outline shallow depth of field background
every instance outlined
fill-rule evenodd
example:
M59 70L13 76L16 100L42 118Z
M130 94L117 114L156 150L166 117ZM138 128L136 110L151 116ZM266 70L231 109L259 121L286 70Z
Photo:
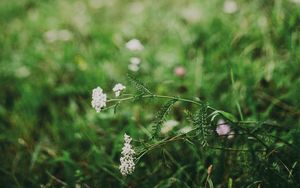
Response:
M146 100L142 102L122 103L115 115L112 109L98 114L91 106L91 93L93 88L100 86L112 98L112 86L120 82L127 86L126 93L135 92L127 80L127 73L131 73L146 84L154 93L191 98L198 97L214 107L230 112L239 117L237 106L239 104L245 120L254 120L275 122L280 128L276 135L293 144L300 144L299 132L300 112L300 2L296 0L237 0L237 10L231 13L225 13L223 0L166 0L158 1L138 0L0 0L0 187L167 187L204 187L208 165L213 164L212 181L216 187L227 187L229 181L233 181L233 187L246 187L253 183L253 187L258 187L256 181L261 181L263 186L268 187L270 179L279 183L285 182L271 170L260 168L261 162L254 154L236 153L206 149L183 142L172 144L163 150L156 150L143 157L132 176L124 179L118 170L120 153L125 132L137 140L148 138L155 113L164 102L160 100ZM195 109L190 106L177 105L167 118L180 122L170 135L183 128L190 128L190 124L185 118L184 108ZM134 38L139 39L144 46L144 50L140 52L132 52L125 47L126 42ZM300 157L300 149L286 152L286 161L290 168ZM141 66L137 72L128 71L131 56L141 58ZM221 139L216 134L211 144L231 146L238 143ZM186 74L183 78L173 73L175 67L184 67ZM296 172L300 164L296 164Z

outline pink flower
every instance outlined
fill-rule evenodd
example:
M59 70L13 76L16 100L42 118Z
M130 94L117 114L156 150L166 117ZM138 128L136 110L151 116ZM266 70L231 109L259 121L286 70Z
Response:
M219 119L217 123L217 126L216 131L219 136L225 136L229 134L231 130L229 125L227 124L226 123L223 119Z
M180 66L176 67L174 70L174 74L179 77L184 77L186 73L186 71L184 67Z

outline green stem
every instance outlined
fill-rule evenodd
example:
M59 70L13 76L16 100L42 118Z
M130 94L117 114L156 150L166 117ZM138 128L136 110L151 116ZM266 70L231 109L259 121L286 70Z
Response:
M173 99L184 102L191 103L196 105L201 106L202 104L203 103L192 100L178 97L172 96L158 95L154 94L152 95L143 95L142 98L156 98L169 99ZM131 96L131 97L122 98L118 99L113 99L107 100L107 103L112 102L118 101L119 102L123 101L132 100L136 97L135 96ZM216 109L212 107L208 106L209 109L212 110L216 111Z

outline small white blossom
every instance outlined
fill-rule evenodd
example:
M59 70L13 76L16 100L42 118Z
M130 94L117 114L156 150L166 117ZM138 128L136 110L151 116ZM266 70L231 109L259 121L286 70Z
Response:
M140 66L139 66L141 62L141 59L137 57L131 57L130 60L130 64L128 65L128 69L134 72L137 72L140 68Z
M145 48L144 47L139 40L134 38L135 39L132 39L125 44L127 45L125 45L127 49L129 49L131 51L141 51Z
M140 67L137 65L133 64L129 64L128 67L129 70L135 72L137 72L138 71Z
M229 139L233 139L235 134L235 133L236 132L233 131L229 132L227 139L228 138Z
M300 4L300 0L289 0L292 2L298 4Z
M237 3L235 1L231 0L228 0L224 2L223 11L228 14L232 14L236 12L238 9Z
M139 65L141 61L141 59L137 57L131 57L130 59L130 63L135 65Z
M92 102L91 102L93 109L94 107L97 112L100 112L102 108L106 106L107 97L106 94L104 94L102 89L100 87L96 87L98 88L93 89L92 96Z
M216 131L219 136L225 136L229 134L231 130L230 131L230 126L228 124L227 125L223 119L219 119L221 120L218 120Z
M162 134L167 134L169 132L179 124L179 122L175 120L169 120L165 122L164 121L161 131Z
M128 135L125 132L124 137L124 145L121 153L122 155L120 159L120 163L121 163L119 167L120 171L123 176L126 176L133 173L135 168L134 158L135 152L132 148L131 144L132 138Z
M120 96L121 91L123 91L126 87L120 83L119 83L115 85L113 89L114 93L115 91L115 95L116 97Z
M73 36L73 35L70 31L65 29L60 29L62 30L51 30L47 31L44 35L44 37L47 41L48 42L50 43L58 41L68 41L72 40Z

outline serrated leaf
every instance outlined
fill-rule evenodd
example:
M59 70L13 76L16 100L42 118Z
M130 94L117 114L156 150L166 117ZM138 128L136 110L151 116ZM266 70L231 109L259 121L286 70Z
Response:
M178 99L172 99L170 100L162 106L160 110L158 112L155 119L155 125L153 127L153 131L152 138L157 138L161 130L162 125L165 120L165 118L169 112L170 110L177 100Z
M132 85L136 88L138 92L142 95L148 94L152 95L152 91L151 93L150 90L141 82L134 77L129 74L127 75L128 79Z

